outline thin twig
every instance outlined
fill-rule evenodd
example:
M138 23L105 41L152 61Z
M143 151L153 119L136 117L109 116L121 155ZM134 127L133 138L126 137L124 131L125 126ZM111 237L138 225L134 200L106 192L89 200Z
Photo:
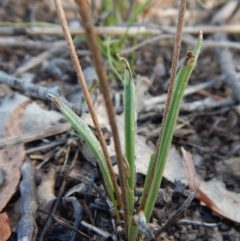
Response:
M160 149L159 148L160 143L162 134L162 130L165 124L166 115L167 115L172 96L174 85L175 77L176 79L178 60L180 51L181 43L182 32L184 23L184 15L186 7L186 0L181 0L178 19L177 30L176 36L173 53L172 65L170 78L169 82L168 95L162 121L161 128L159 136L156 147L156 150ZM152 165L149 183L149 188L146 189L146 193L145 194L142 198L141 204L139 210L144 210L145 205L149 194L156 168L158 155L156 154L154 158L153 167Z
M40 146L33 148L31 148L26 150L26 154L30 155L31 154L36 152L45 151L48 149L54 148L54 147L58 146L58 147L66 143L68 141L66 140L58 140L60 141L55 141L45 145Z
M85 30L89 41L89 45L92 52L96 70L99 78L101 90L103 94L104 99L111 128L113 137L119 172L119 177L122 194L122 199L118 189L116 194L120 207L118 208L122 209L122 201L125 215L124 215L126 230L127 234L128 220L128 214L129 212L127 202L127 181L125 175L125 171L120 141L116 122L115 115L111 98L110 94L109 83L106 72L104 67L103 61L100 50L98 44L97 36L94 29L92 16L91 16L86 0L76 0L81 17L84 24ZM112 170L112 166L110 161L108 168ZM115 189L119 187L114 186Z
M179 220L176 224L181 225L191 225L197 227L213 228L219 226L219 224L217 223L209 223L197 221L191 220L181 219L183 220Z
M2 71L0 71L0 83L2 83L6 84L19 91L23 91L25 95L35 97L52 102L53 100L49 97L49 93L50 94L54 95L61 99L61 101L74 111L79 114L81 113L81 108L77 105L69 102L63 97L61 93L61 89L57 86L50 88L48 88L41 86L36 85L15 77L13 77L9 75Z
M235 102L235 100L230 98L225 99L221 100L215 100L209 97L202 100L192 102L188 103L182 103L181 107L180 108L181 111L191 112L194 111L202 111L211 109L219 107L232 106ZM161 104L159 105L152 105L145 108L145 111L150 112L152 111L157 112L161 112L164 110L165 106L165 104Z
M154 35L158 35L163 33L167 31L168 32L172 33L176 30L174 26L168 26L161 30L159 27L143 26L132 26L128 28L124 26L113 26L109 27L95 27L95 31L97 35L121 35L125 34L127 29L128 29L127 34L128 36L143 35L147 35L151 34ZM64 33L60 27L17 27L11 26L9 27L0 27L0 36L19 35L61 35ZM188 26L183 29L184 34L185 33L197 35L199 34L199 28L206 34L221 33L219 32L226 33L231 33L233 34L240 33L240 24L234 25L222 25L218 26L210 25ZM85 34L84 28L81 27L77 28L70 28L70 33L73 35Z
M53 219L58 223L61 224L61 225L66 227L85 237L89 239L90 239L90 237L84 233L79 230L80 229L75 228L66 220L56 215L54 215L43 210L40 210L39 208L38 212L41 212L46 214Z
M14 48L22 48L26 49L43 50L48 50L60 45L62 46L63 41L53 42L39 41L28 39L27 39L24 37L18 37L14 36L16 37L1 37L0 40L0 48L9 48L7 47ZM64 43L65 45L65 42Z
M120 195L120 191L116 181L114 172L112 166L110 157L108 153L106 144L100 125L96 115L89 91L80 65L80 62L76 53L76 51L70 33L65 15L60 0L55 0L56 7L59 19L60 20L70 53L72 60L78 79L79 83L81 87L92 118L95 127L99 138L100 144L102 148L108 167L111 178L116 194L117 201L120 209L122 207ZM98 67L102 69L102 65Z
M112 240L116 241L117 239L117 237L116 236L105 231L99 228L88 223L84 221L81 221L81 224L85 227L96 233L106 239L110 238L111 236Z
M215 80L211 80L207 82L198 84L196 85L187 87L184 93L184 96L190 95L199 91L203 89L211 87L217 84L218 80L217 79ZM150 98L144 101L144 105L148 108L148 106L153 106L157 104L165 102L167 98L167 94L162 94L162 95Z
M65 124L61 124L45 129L46 130L35 131L17 136L4 139L1 139L0 142L0 149L3 149L9 146L18 144L23 143L25 144L26 143L30 142L44 138L55 135L63 133L68 131L72 129L72 127L70 123L63 123Z
M147 39L129 48L121 50L119 53L122 54L128 54L133 52L140 48L141 48L146 45L152 44L155 42L166 39L173 39L175 36L172 34L164 34L150 38ZM203 43L203 48L210 47L217 47L217 46L221 47L225 47L237 49L240 49L240 45L238 42L226 41L220 41L208 40L204 40ZM182 41L187 43L195 45L195 44L197 41L197 39L189 36L184 36L183 34L182 39Z
M65 43L63 42L61 42L61 43L57 45L50 50L47 50L41 53L36 56L33 57L29 60L19 67L17 69L14 74L15 77L20 75L35 67L43 63L43 61L51 57L54 53L58 52L62 49L63 49Z
M215 53L216 53L218 57L217 59L220 65L223 75L223 81L230 87L234 94L235 98L239 101L240 101L240 87L239 76L235 68L233 61L232 54L228 48L218 47L215 48ZM226 40L227 39L226 34L215 34L214 37L216 41L222 40Z
M171 214L171 216L168 220L157 232L155 236L156 238L164 231L170 226L174 223L178 221L180 219L184 217L186 209L189 207L193 199L197 196L197 192L191 192L188 197L184 202L175 212Z

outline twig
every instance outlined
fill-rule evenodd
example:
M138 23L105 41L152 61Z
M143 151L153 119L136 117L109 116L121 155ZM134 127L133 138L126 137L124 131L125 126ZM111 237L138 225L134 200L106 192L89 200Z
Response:
M20 201L21 218L18 227L18 240L35 240L37 232L37 227L35 221L35 215L37 208L36 192L35 181L35 169L30 160L27 159L23 164L21 169L22 177L23 177L21 183L20 182L21 202Z
M26 154L30 155L31 154L35 152L38 152L53 148L57 146L59 147L60 146L63 144L64 144L68 141L66 140L58 140L60 141L56 141L52 142L49 144L44 145L33 148L28 149L26 150Z
M110 156L109 156L105 140L98 120L96 114L94 110L94 108L87 85L85 81L83 73L80 64L80 62L76 53L72 38L71 37L70 33L64 12L60 0L55 0L55 4L57 9L58 16L62 26L65 37L70 53L72 60L78 79L79 83L81 87L92 118L95 127L98 135L99 139L109 171L114 188L116 194L116 198L120 209L122 207L120 195L120 191L116 181L114 172L112 166ZM102 69L102 65L98 67ZM100 81L101 83L101 79L100 77Z
M240 101L240 87L239 76L235 69L234 63L233 63L232 59L232 54L229 50L228 48L218 47L217 48L216 46L215 51L218 57L217 59L220 65L221 69L223 73L223 80L232 90L237 100ZM216 41L222 40L226 40L227 39L226 34L216 34L215 33L214 38Z
M63 31L62 31L61 27L17 27L11 26L13 27L0 27L0 36L17 35L63 35ZM240 24L234 25L226 25L216 26L210 25L188 26L183 28L183 33L198 35L200 28L205 34L222 33L231 33L233 34L240 33ZM157 35L161 34L166 31L172 33L176 30L174 26L163 27L165 28L163 30L159 29L159 25L157 28L142 26L130 26L127 32L127 36L138 35L150 35L148 34ZM95 27L95 31L97 35L122 35L126 33L127 27L125 26L114 26L110 27ZM78 28L70 29L70 33L73 35L85 34L84 28L80 27Z
M43 50L48 50L60 45L62 45L63 41L60 41L52 43L44 41L36 41L29 39L24 38L26 37L1 37L0 40L0 48L9 48L7 47L14 48L22 48L26 49Z
M30 142L44 138L55 135L63 133L68 131L72 129L72 127L70 123L63 123L65 124L61 124L45 129L46 130L35 131L17 136L0 140L0 149L3 149L9 146L18 144L23 143L25 144L26 143Z
M208 88L215 85L218 81L219 80L210 80L210 81L203 83L202 83L192 86L187 87L184 93L184 96L190 95L199 91L203 89ZM162 95L148 99L144 101L144 105L148 108L148 106L152 106L157 104L165 102L167 98L167 94L162 94Z
M235 103L235 100L231 99L224 99L219 101L211 98L205 98L205 99L188 103L182 103L180 110L183 111L189 112L196 111L201 111L219 107L231 106L232 105ZM152 111L157 112L161 112L164 110L165 106L165 104L161 104L159 105L152 105L145 108L145 111L150 112Z
M107 239L110 237L112 238L112 240L116 241L117 239L117 237L116 236L105 231L84 221L81 221L81 224L85 227L91 230L104 238Z
M77 201L76 197L64 197L64 201L71 203L73 207L74 211L74 212L73 216L75 220L74 222L74 226L72 226L76 229L78 228L81 221L83 217L84 210L82 206L81 204L80 206L78 199ZM69 236L69 241L74 241L76 237L76 233L72 230Z
M114 184L114 187L116 192L116 196L120 203L119 209L122 210L122 201L123 203L125 224L126 232L127 233L129 214L128 206L127 201L128 192L127 187L127 181L125 175L125 171L124 164L119 136L113 106L110 94L109 84L105 68L104 67L103 61L100 50L98 46L98 41L95 32L93 24L93 20L91 15L86 0L76 0L81 17L85 27L86 34L88 38L95 65L96 71L98 75L100 83L101 90L103 94L104 99L111 128L113 137L117 161L119 173L119 177L122 195L122 199L121 197L118 186ZM110 161L108 168L112 170L112 165ZM113 177L114 179L114 172Z
M48 215L58 223L64 226L69 228L70 229L83 236L89 239L90 239L90 237L84 233L80 231L81 230L75 228L71 225L70 225L68 221L56 215L54 215L43 210L38 210L38 212L41 212Z
M18 78L14 77L11 76L2 71L0 71L0 83L2 83L6 84L19 91L24 91L25 95L35 97L52 102L52 99L47 95L51 94L56 96L62 100L66 105L74 111L79 114L81 113L81 108L75 104L73 104L69 102L62 96L60 88L57 86L50 88L48 88L40 86L30 83L27 82Z
M88 185L92 185L90 186L97 192L101 199L106 205L109 209L110 211L113 207L113 204L110 202L108 202L107 198L104 196L102 192L91 179L87 177L80 174L78 174L75 178Z
M219 226L219 224L217 223L209 223L197 221L191 220L182 219L184 220L180 220L176 223L179 225L191 225L197 227L213 228Z
M175 37L173 34L162 34L162 35L150 38L147 39L138 44L135 45L129 48L121 50L120 53L123 54L128 54L146 45L151 44L160 40L167 39L171 39ZM208 40L204 40L203 43L203 48L210 47L214 47L218 46L221 47L225 47L237 49L240 49L240 44L236 42L228 41L220 41ZM197 41L197 39L189 36L190 37L182 35L182 41L194 45Z
M185 214L186 209L189 207L193 199L197 196L197 192L191 192L188 197L180 207L175 211L164 225L157 231L155 236L156 238L164 231L170 226L177 221L182 218Z
M62 49L65 45L65 42L61 42L61 43L54 47L49 51L50 50L45 51L34 57L33 57L28 61L21 66L17 68L17 69L14 74L15 77L18 76L23 73L26 72L31 69L37 66L42 63L42 62L50 57L55 53Z

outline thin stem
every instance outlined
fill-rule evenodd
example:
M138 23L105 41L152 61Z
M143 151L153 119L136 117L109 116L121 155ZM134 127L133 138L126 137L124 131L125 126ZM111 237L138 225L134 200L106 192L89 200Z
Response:
M186 6L186 0L181 0L180 8L179 13L178 20L176 37L174 47L172 63L171 73L169 82L168 95L166 103L166 106L164 111L163 118L161 126L161 130L162 130L165 124L166 115L167 115L172 97L174 85L175 77L176 79L177 68L180 50L181 44L182 32L184 24L184 17ZM144 210L145 208L146 203L151 187L157 163L157 155L155 154L153 165L151 169L150 180L149 178L148 188L146 188L146 192L142 197L142 198L139 210ZM156 149L157 151L159 148L160 142L162 135L162 131L160 131Z
M116 196L119 208L120 209L122 208L122 204L120 196L120 191L116 181L111 162L110 157L108 153L106 144L101 128L94 110L93 104L87 87L81 67L80 62L76 53L76 52L71 35L69 30L64 12L61 2L61 0L55 0L55 2L59 19L65 36L72 60L78 79L80 85L84 94L85 99L89 109L92 119L98 135L99 137L99 141L103 151L105 159L107 163L112 182L116 193ZM102 66L99 67L102 68Z
M112 131L116 154L119 172L119 177L122 194L123 205L124 209L125 229L126 233L127 233L129 219L128 221L128 214L129 212L127 202L127 191L128 193L127 186L126 177L124 164L118 132L117 126L116 124L115 115L111 99L109 88L109 84L106 72L104 66L103 61L98 45L97 36L94 29L93 23L88 7L86 0L76 0L80 13L82 21L85 25L85 29L89 42L90 47L92 52L94 61L95 63L96 71L99 77L101 90L103 94L104 99L107 110L108 116Z

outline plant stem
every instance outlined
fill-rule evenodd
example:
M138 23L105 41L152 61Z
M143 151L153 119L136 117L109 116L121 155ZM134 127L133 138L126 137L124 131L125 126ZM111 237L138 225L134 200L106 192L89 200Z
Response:
M114 188L115 189L116 197L118 204L120 210L122 206L122 203L119 188L116 181L111 162L107 149L106 143L99 123L96 115L90 95L84 77L76 51L73 42L67 23L66 19L61 2L61 0L55 0L55 3L59 19L65 36L72 60L80 85L84 94L85 99L89 109L92 119L98 135L99 137L100 144L102 148L107 165L109 169L109 171Z
M90 14L89 9L85 0L76 0L77 5L81 15L82 21L85 25L85 30L88 37L90 47L93 54L93 58L95 63L96 71L99 77L101 90L103 94L104 99L107 110L108 116L112 131L116 154L118 166L120 183L122 194L122 198L124 211L125 229L127 235L128 224L129 222L128 217L129 213L127 200L128 192L126 179L125 174L124 162L122 154L121 148L118 131L116 122L115 115L112 103L109 89L109 85L106 72L104 67L102 58L101 53L98 46L97 38L92 22L93 22Z

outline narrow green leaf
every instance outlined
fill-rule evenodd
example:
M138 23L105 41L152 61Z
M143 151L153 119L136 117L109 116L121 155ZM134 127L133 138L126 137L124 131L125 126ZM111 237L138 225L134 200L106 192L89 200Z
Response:
M135 144L136 126L136 122L135 118L136 114L135 103L135 87L131 74L130 69L126 66L124 73L124 125L125 147L125 155L127 160L129 164L130 172L130 176L128 180L128 184L129 186L132 190L134 189L135 181Z
M113 184L112 183L108 169L104 156L101 146L99 142L96 137L86 123L58 98L52 95L48 95L52 98L59 109L65 117L72 125L74 128L79 134L84 141L85 141L97 160L104 180L107 190L107 191L114 206L114 208L116 212L117 217L119 218L119 215L117 206L117 202L115 199Z
M135 101L136 103L135 96L135 85L132 76L131 70L128 61L118 55L117 56L119 59L125 62L124 81L124 129L125 151L125 155L129 170L128 171L129 175L126 176L128 183L128 195L127 199L128 199L129 220L132 220L132 217L134 209L134 199L135 177L135 146L136 124L136 117ZM130 228L128 231L128 236L132 234Z
M153 181L151 187L148 185L143 186L146 188L150 188L150 192L144 209L144 212L148 221L149 221L152 211L154 207L160 185L162 178L167 158L170 148L172 139L180 108L181 103L183 98L183 94L191 74L193 70L201 50L202 42L202 32L200 32L198 40L196 45L193 51L188 51L183 65L178 74L176 78L172 99L169 108L163 128L162 135L160 142L159 150L157 150L157 160L156 169L154 170L154 174ZM150 169L147 170L150 172Z

